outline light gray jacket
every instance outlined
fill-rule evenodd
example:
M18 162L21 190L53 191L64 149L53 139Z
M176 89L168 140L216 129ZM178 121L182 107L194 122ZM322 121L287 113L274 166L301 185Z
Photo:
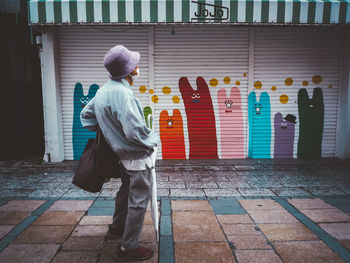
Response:
M85 106L80 115L82 125L90 130L95 131L99 125L107 141L119 158L125 160L134 160L146 158L152 154L154 146L157 146L160 141L156 133L146 126L144 115L138 99L134 95L129 84L124 78L118 81L109 80L103 87L98 90L94 98Z

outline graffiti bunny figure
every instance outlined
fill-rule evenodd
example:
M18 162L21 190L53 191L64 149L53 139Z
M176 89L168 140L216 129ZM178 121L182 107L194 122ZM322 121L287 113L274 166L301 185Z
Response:
M80 120L80 112L96 94L96 93L99 88L100 87L96 84L91 85L87 96L84 96L83 87L81 83L76 83L74 90L74 96L73 100L74 106L73 125L72 130L72 134L73 152L74 160L79 160L82 153L89 138L95 138L95 132L92 132L84 128L83 127Z
M233 87L229 97L227 97L226 89L223 88L218 91L218 100L220 121L221 139L221 158L244 158L244 135L243 122L241 102L241 95L239 90L237 87Z
M293 158L294 143L296 118L294 115L288 114L284 119L280 111L274 115L274 140L275 138L274 145L274 158Z
M249 135L248 158L271 158L271 111L270 98L267 92L261 92L259 103L258 101L257 103L256 94L253 90L248 97L248 108L249 130Z
M313 90L313 95L312 99L309 99L308 93L305 88L300 89L298 93L298 108L300 124L299 128L298 153L297 154L298 158L321 158L321 151L322 139L324 123L324 109L323 94L322 89L318 87Z
M197 77L196 83L197 87L197 90L193 90L189 82L187 77L181 77L179 80L179 88L185 105L185 109L187 117L187 123L190 147L189 159L218 159L217 150L217 143L215 118L212 101L208 86L203 77Z
M162 145L162 155L163 159L186 159L185 145L184 141L183 124L181 113L178 109L174 109L171 118L168 114L168 111L164 110L161 112L159 120L160 134Z

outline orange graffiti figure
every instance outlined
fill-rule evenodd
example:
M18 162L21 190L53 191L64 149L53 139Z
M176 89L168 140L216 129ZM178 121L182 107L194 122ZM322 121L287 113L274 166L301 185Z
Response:
M168 111L164 110L160 113L159 125L160 129L160 136L162 144L162 155L163 159L186 159L185 145L184 140L183 126L183 122L181 114L178 109L174 109L171 118L168 114Z

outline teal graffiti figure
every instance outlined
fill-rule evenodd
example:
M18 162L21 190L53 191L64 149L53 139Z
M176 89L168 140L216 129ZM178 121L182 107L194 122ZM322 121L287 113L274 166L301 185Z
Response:
M264 92L261 93L259 102L257 102L256 94L254 91L249 94L248 99L248 108L249 130L249 139L248 154L248 158L271 158L271 108L270 99L268 93Z
M95 138L95 132L92 132L87 129L83 128L80 119L80 113L81 111L95 95L99 87L98 85L94 84L90 86L89 91L87 96L84 95L83 88L81 83L76 83L74 90L74 96L73 100L74 106L73 125L72 130L72 134L73 152L74 160L79 160L89 138Z
M143 111L145 119L146 124L148 128L152 129L152 119L151 117L148 121L148 116L151 115L152 115L152 111L151 107L147 106L145 107L144 107Z
M318 87L313 90L313 95L310 100L307 90L304 88L300 89L298 93L298 105L299 119L300 121L299 128L298 153L297 154L298 158L321 158L321 151L322 139L324 124L324 110L323 93L321 88Z

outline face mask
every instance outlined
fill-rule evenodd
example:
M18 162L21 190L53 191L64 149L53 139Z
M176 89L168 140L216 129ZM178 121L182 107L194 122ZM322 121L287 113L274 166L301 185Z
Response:
M136 69L137 75L132 75L134 76L129 75L132 77L133 82L137 80L137 78L138 80L140 76L140 72L139 68Z

